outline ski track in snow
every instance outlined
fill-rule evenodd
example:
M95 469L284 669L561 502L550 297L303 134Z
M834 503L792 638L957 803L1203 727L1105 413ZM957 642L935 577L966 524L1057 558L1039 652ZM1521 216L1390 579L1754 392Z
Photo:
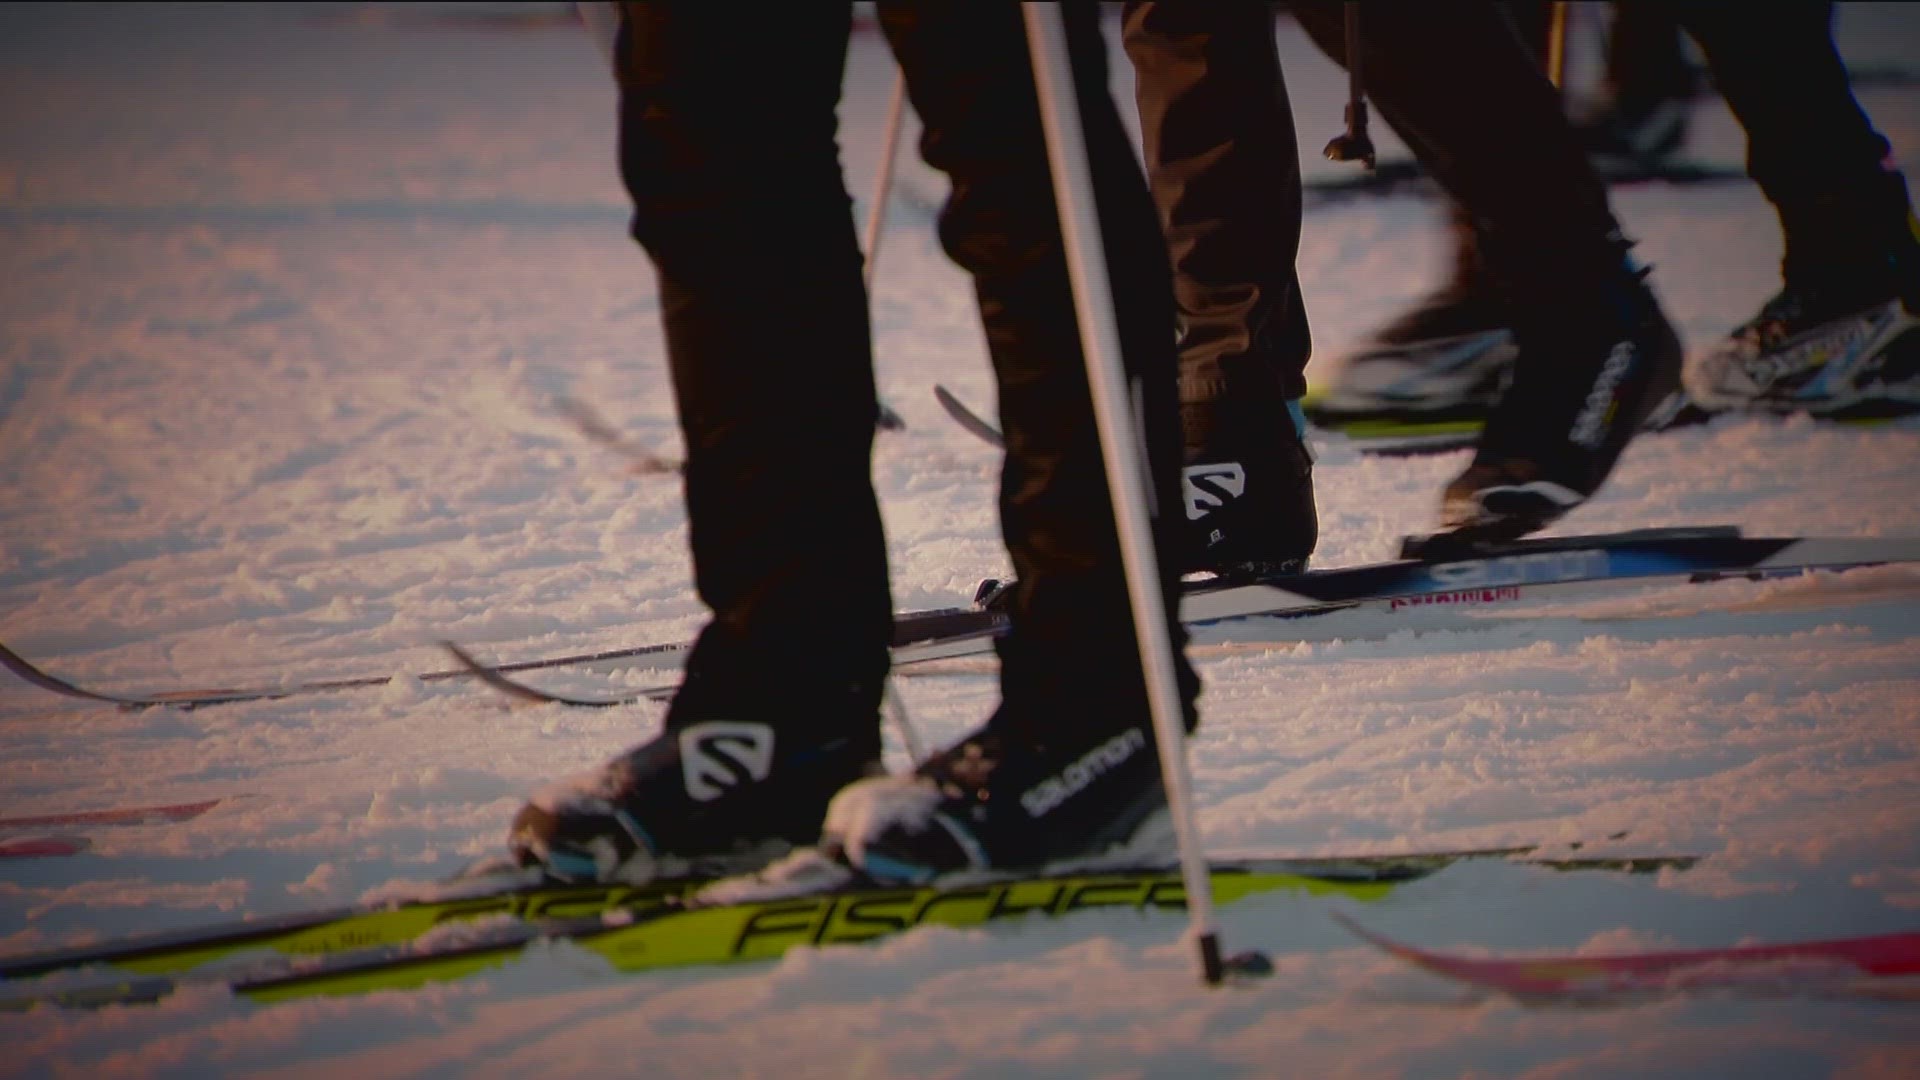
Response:
M678 487L583 437L556 402L589 401L633 444L678 455L650 268L629 239L613 161L612 91L587 36L555 19L512 30L401 5L0 9L0 89L33 105L0 114L0 641L65 677L126 691L437 670L441 637L501 661L683 638L698 628ZM1536 620L1299 642L1280 624L1200 632L1204 727L1192 750L1202 829L1212 848L1320 853L1588 840L1587 854L1701 853L1699 868L1639 878L1469 864L1400 890L1361 913L1380 930L1427 946L1550 951L1691 947L1920 927L1920 572L1892 569L1811 581L1723 583L1542 608ZM1274 895L1220 909L1227 945L1271 949L1278 971L1265 983L1216 993L1199 989L1179 919L1108 913L984 930L924 929L874 945L796 952L772 964L622 978L566 944L455 985L265 1007L194 989L152 1007L0 1015L3 1075L690 1075L1920 1075L1913 1007L1883 1002L1691 997L1603 1010L1540 1010L1467 994L1365 949L1326 916L1354 904ZM0 868L0 953L351 900L394 879L433 879L494 850L525 793L651 735L659 709L518 708L474 685L397 680L378 690L205 709L130 713L54 699L9 677L0 682L0 817L234 796L193 821L90 828L91 852ZM993 507L997 458L940 414L935 382L992 414L992 383L965 279L940 254L926 216L943 182L906 153L873 299L880 388L909 429L879 437L875 461L900 608L964 604L978 578L1008 573ZM1608 488L1560 532L1727 522L1757 534L1920 535L1920 427L1725 419L1635 443ZM1678 326L1698 346L1742 320L1773 290L1780 244L1770 209L1750 184L1616 189L1616 205ZM1323 361L1430 286L1446 254L1433 203L1405 196L1311 209L1300 262ZM1321 566L1379 560L1429 525L1439 487L1465 458L1377 459L1320 439ZM856 200L870 190L892 69L876 36L859 35L850 59L842 151ZM1343 79L1286 23L1279 28L1309 177L1339 175L1317 150L1338 128ZM929 742L957 737L992 707L991 667L974 662L901 682ZM1868 67L1920 56L1920 19L1890 6L1853 5L1840 18L1842 52ZM1920 165L1920 93L1877 87L1859 95L1909 171ZM1744 141L1723 105L1701 102L1689 149L1710 161L1739 161ZM658 684L668 672L606 666L528 678L587 694ZM1114 90L1130 102L1130 74L1116 55Z

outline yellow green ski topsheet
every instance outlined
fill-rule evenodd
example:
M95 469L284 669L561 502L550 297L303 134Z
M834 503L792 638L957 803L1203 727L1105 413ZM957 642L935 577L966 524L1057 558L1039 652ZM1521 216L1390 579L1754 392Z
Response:
M682 902L702 882L682 881L641 886L541 884L405 903L239 921L226 926L127 939L97 946L0 959L0 1009L48 1001L77 1006L154 1000L185 984L215 983L259 1000L415 986L455 978L502 963L538 940L566 939L605 958L615 970L637 971L778 957L795 946L857 943L924 925L971 926L1028 914L1063 915L1093 909L1165 910L1185 906L1180 878L1172 867L1143 867L1045 875L987 883L849 890L792 899L703 907ZM1215 861L1211 881L1218 903L1229 903L1251 894L1284 891L1371 901L1395 887L1466 859L1511 858L1555 870L1603 870L1638 873L1692 865L1691 857L1539 859L1527 846L1418 854L1335 858L1254 858Z
M773 959L795 948L863 943L921 926L971 927L1022 916L1059 916L1094 910L1176 911L1184 909L1184 888L1176 869L1026 879L973 885L867 889L789 899L709 907L658 906L642 910L620 909L596 926L574 919L544 934L535 923L494 943L482 937L471 945L421 955L380 958L362 968L349 963L247 982L234 989L255 1001L275 1001L312 995L406 988L458 978L504 963L537 939L565 938L605 959L612 969L627 973ZM1382 898L1398 884L1429 872L1418 869L1380 880L1341 880L1249 866L1216 866L1211 877L1216 903L1225 904L1259 893L1286 892L1369 901Z

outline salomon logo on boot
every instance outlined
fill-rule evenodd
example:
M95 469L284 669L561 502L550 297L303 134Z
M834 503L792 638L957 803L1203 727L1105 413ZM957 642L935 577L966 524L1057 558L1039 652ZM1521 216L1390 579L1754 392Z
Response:
M1077 794L1104 774L1117 768L1146 746L1146 735L1138 728L1129 728L1093 749L1055 775L1043 780L1022 794L1019 801L1030 817L1037 819L1049 813L1063 802Z
M1590 449L1598 446L1604 439L1615 417L1617 389L1632 367L1635 359L1635 348L1633 342L1623 340L1613 347L1587 396L1583 407L1576 418L1569 437L1574 444Z
M1237 462L1220 462L1191 466L1183 470L1183 491L1187 520L1197 520L1243 495L1246 489L1246 476L1244 468Z
M719 721L711 721L688 726L678 733L679 749L686 790L690 798L700 802L712 801L743 785L765 780L771 772L775 732L766 724Z

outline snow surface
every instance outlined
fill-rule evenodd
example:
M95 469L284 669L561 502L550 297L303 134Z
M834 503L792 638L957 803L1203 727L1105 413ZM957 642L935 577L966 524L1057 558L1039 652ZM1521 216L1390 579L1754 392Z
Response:
M0 816L227 797L193 822L96 828L89 854L0 864L0 954L339 902L492 854L526 793L651 735L659 709L516 708L481 687L406 678L448 665L434 643L450 637L500 661L682 638L697 627L678 486L582 436L561 402L587 401L631 442L670 456L677 443L649 266L630 241L613 164L612 90L589 39L545 5L209 5L0 5L0 641L67 677L122 691L394 673L381 689L209 709L128 713L66 701L0 676ZM1207 685L1193 759L1201 826L1210 848L1325 853L1588 840L1587 854L1699 853L1699 868L1645 877L1555 874L1503 864L1461 866L1369 905L1268 895L1220 910L1227 946L1271 949L1276 977L1227 992L1200 988L1179 918L1107 913L973 931L934 929L732 969L620 976L564 945L456 985L265 1007L198 989L156 1006L0 1016L5 1075L1104 1075L1920 1075L1920 1027L1909 1003L1690 997L1606 1010L1533 1009L1465 993L1365 948L1328 918L1337 909L1425 945L1540 951L1699 946L1920 928L1920 575L1897 568L1810 581L1702 586L1541 609L1535 618L1417 634L1376 623L1304 643L1282 625L1206 631L1194 649ZM968 291L926 227L940 179L906 155L873 300L881 388L910 426L880 439L875 461L900 608L964 604L978 578L1007 573L994 515L995 454L941 416L935 382L990 410L992 384ZM1560 531L1731 522L1753 533L1920 536L1920 426L1725 419L1635 443L1610 486ZM1619 189L1616 202L1683 333L1702 344L1748 315L1773 290L1780 238L1751 184ZM1314 203L1300 261L1323 361L1431 285L1445 254L1433 203L1412 197ZM1321 566L1375 561L1430 524L1439 487L1464 458L1378 459L1320 440ZM853 191L870 191L892 68L877 37L861 34L850 57L843 151ZM1287 24L1280 32L1309 176L1340 175L1317 151L1338 128L1342 78ZM956 737L991 707L992 668L975 660L901 681L909 708L932 740ZM1847 5L1838 28L1850 62L1881 70L1920 57L1920 17L1895 5ZM1920 94L1884 84L1859 93L1909 171L1920 166ZM671 673L603 664L528 679L578 693L657 684ZM1742 137L1722 105L1701 105L1690 149L1706 160L1738 162Z

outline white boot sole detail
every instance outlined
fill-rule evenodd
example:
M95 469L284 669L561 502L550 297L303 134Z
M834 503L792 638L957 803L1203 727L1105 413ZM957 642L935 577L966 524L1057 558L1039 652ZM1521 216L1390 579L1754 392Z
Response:
M1443 510L1444 524L1450 528L1503 522L1509 520L1513 515L1488 513L1485 503L1490 496L1517 494L1533 496L1553 505L1562 513L1584 502L1586 497L1567 487L1548 481L1535 481L1516 485L1501 485L1479 489L1466 496L1447 500Z

